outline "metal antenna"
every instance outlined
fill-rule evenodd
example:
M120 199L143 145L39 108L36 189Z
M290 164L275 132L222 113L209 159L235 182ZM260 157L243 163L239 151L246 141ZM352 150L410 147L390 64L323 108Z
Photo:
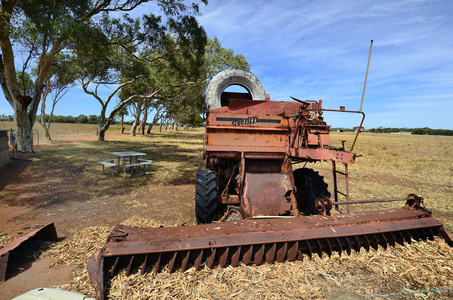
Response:
M364 99L365 92L367 80L368 73L370 61L372 49L373 44L373 40L371 40L369 55L368 60L366 73L364 85L363 90L361 102L360 109L359 111L362 112L363 101Z

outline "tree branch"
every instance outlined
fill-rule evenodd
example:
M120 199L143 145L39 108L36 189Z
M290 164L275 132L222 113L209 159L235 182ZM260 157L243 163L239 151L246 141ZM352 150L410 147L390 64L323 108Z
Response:
M104 105L105 105L103 101L97 94L97 91L96 93L88 90L88 86L91 82L91 80L86 81L88 82L83 82L83 78L82 80L82 87L85 93L86 93L92 96L104 107Z
M118 0L100 0L96 1L93 8L86 16L86 18L90 18L95 15L100 13L101 12L110 12L121 11L126 12L131 11L140 5L149 2L149 0L127 0L123 2L125 3L119 3L122 1ZM113 4L113 6L109 7L110 4Z

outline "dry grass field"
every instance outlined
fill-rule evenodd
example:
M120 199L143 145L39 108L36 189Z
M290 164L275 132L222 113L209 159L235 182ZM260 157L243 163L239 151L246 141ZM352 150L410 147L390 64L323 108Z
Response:
M435 216L453 230L453 216L452 212L453 200L453 137L445 136L426 136L399 134L383 134L361 133L353 152L364 156L356 158L356 163L350 166L349 170L351 175L350 192L353 200L388 198L395 197L404 197L411 193L423 196L427 208L434 211ZM346 145L351 147L355 133L338 133L334 132L331 136L333 145L340 145L342 140L347 140ZM331 163L323 163L322 166L317 166L325 176L328 182L331 182ZM365 206L367 208L371 207L376 209L380 206L395 206L394 202L387 205L377 204ZM358 210L361 207L353 207Z
M65 239L42 250L39 257L52 258L52 269L66 264L73 266L72 280L58 287L90 295L94 293L85 268L89 256L105 242L105 238L117 221L127 225L148 226L193 224L193 206L195 171L202 163L202 143L203 129L160 133L153 131L152 135L131 137L125 134L120 136L118 128L111 128L107 133L105 144L94 142L96 125L66 124L53 124L51 130L55 142L43 144L38 147L36 156L31 157L27 170L32 170L44 184L65 186L73 199L61 204L58 199L69 193L55 189L53 205L44 205L13 220L17 224L34 221L38 223L47 218L54 218L59 232ZM453 288L453 249L437 237L434 241L418 242L375 251L357 253L308 258L302 261L248 266L194 270L170 273L165 270L158 274L150 272L141 277L137 272L127 277L121 272L110 281L109 297L113 299L238 299L324 299L335 293L348 291L364 296L432 289ZM427 208L433 211L434 217L445 224L453 232L453 137L444 137L362 133L354 150L361 155L350 168L351 180L350 189L353 200L399 197L414 193L424 196ZM103 175L96 162L103 159L108 151L133 150L146 153L154 161L151 174L128 178ZM383 297L390 299L453 299L453 290L436 292ZM14 204L8 200L15 192L13 183L0 190L0 203L6 208ZM331 163L325 162L307 166L319 170L331 187ZM338 147L343 139L350 148L354 134L332 132L332 143ZM402 202L351 207L353 211L376 209L405 205ZM56 168L62 164L66 166L64 175L42 178L43 169ZM64 144L61 140L82 140L82 142ZM8 129L10 125L0 122L0 129ZM8 240L8 235L3 233L3 240Z
M52 140L68 140L86 138L90 137L95 138L98 126L97 124L82 124L60 123L51 123L50 132ZM35 123L35 126L33 127L34 135L34 144L44 144L48 143L45 138L44 131L42 127L39 123ZM10 130L11 128L15 130L15 122L0 122L0 130ZM107 136L120 133L120 125L112 125L107 132ZM127 129L130 130L130 126L125 125ZM128 132L127 130L124 132Z

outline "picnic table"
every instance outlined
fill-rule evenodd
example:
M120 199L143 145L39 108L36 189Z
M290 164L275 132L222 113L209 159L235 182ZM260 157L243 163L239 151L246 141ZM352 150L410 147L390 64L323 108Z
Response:
M108 153L118 157L115 159L108 159L105 161L99 162L103 167L103 172L105 173L104 167L110 167L113 175L114 175L116 166L119 174L122 165L124 175L128 175L126 171L129 171L131 176L135 171L140 171L141 167L143 167L143 175L146 171L146 166L150 166L153 160L143 159L138 157L145 156L147 153L143 153L134 151L120 151L118 152L112 152ZM117 160L117 164L113 163Z

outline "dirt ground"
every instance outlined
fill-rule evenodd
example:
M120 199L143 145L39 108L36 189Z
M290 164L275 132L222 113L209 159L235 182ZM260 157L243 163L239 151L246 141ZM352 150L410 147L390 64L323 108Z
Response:
M58 142L54 141L50 144L35 147L35 153L24 154L20 153L16 159L12 159L11 163L0 170L0 199L2 206L0 210L0 227L2 234L1 238L10 240L23 235L38 227L51 223L55 224L59 239L64 240L75 230L89 226L113 226L129 218L134 215L164 220L172 224L187 224L193 222L194 216L192 202L194 195L194 184L176 184L169 186L145 186L132 193L111 195L107 198L103 197L91 197L79 189L76 183L82 170L62 164L42 164L32 167L32 162L40 159L46 149L57 146L63 146L70 142L64 141ZM29 261L18 267L18 271L11 274L6 282L0 282L0 299L10 299L35 288L69 284L73 268L66 266L49 268L50 259L39 259L35 261ZM7 187L8 192L1 192ZM69 143L76 143L81 141L73 141Z

